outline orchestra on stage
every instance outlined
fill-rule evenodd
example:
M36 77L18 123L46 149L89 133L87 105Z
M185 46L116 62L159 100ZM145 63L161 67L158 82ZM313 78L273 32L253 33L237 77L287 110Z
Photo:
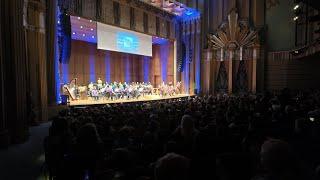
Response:
M80 86L76 84L77 79L72 80L70 83L63 85L63 94L71 96L72 101L73 100L86 99L91 98L91 100L97 101L102 99L105 100L110 100L112 101L122 99L130 100L131 99L138 99L147 95L158 95L161 97L173 96L177 95L181 93L181 82L177 82L174 86L172 82L165 84L164 82L155 89L149 81L148 83L144 82L133 82L129 83L125 82L112 82L108 83L108 82L103 83L100 77L95 83L91 82L86 86Z

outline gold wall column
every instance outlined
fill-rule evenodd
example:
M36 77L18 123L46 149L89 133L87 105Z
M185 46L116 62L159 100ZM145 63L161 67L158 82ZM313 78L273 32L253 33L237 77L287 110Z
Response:
M28 103L32 103L31 107L28 109L34 112L28 112L30 123L33 123L47 121L47 63L46 65L47 58L46 54L47 50L46 44L45 25L45 5L44 1L29 0L25 4L27 12L25 23L26 40L27 54L27 70L28 80L27 89Z
M259 53L259 49L256 47L255 46L253 50L252 65L252 85L251 90L254 94L256 92L257 78L257 57Z
M209 94L214 94L216 86L215 87L216 77L216 70L215 72L217 62L213 55L214 52L211 51L211 53L210 66L207 66L211 69L209 70L210 72L210 89Z
M233 67L234 65L233 58L234 54L234 51L231 47L228 51L229 55L229 59L227 60L228 62L228 92L230 95L233 91L233 77L234 71L233 73L234 67Z

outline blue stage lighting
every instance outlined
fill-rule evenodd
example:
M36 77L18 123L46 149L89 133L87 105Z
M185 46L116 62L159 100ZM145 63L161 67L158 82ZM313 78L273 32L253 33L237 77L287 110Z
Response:
M191 8L187 8L183 13L182 15L177 18L183 21L186 21L200 18L200 12L198 10Z

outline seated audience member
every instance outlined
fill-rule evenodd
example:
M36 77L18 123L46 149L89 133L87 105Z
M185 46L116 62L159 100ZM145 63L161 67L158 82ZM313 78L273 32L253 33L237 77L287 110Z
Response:
M44 144L46 163L48 167L50 176L59 178L59 177L63 176L63 170L65 167L66 163L66 159L71 153L72 141L72 137L68 127L67 119L62 117L58 117L52 121L52 125L49 129L49 136L45 138L44 143Z
M305 177L303 175L302 170L299 166L299 164L293 152L288 143L281 140L273 139L269 139L271 140L268 140L262 145L261 150L261 163L266 172L267 173L256 180L304 180Z
M250 179L251 177L251 165L250 158L243 154L239 153L226 153L220 155L216 157L216 166L217 176L219 180L233 180L246 179Z
M157 161L155 165L154 172L155 180L188 180L189 175L188 173L190 168L190 164L189 159L183 156L175 154L176 153L168 153Z
M130 180L130 178L133 178L134 170L133 172L133 167L134 163L133 162L132 153L128 150L124 148L117 148L112 152L110 161L111 165L111 168L113 168L113 179L120 180Z
M95 125L91 123L87 123L79 129L77 136L77 138L74 150L74 154L75 166L77 166L78 175L81 177L85 177L85 172L87 172L88 176L91 177L93 176L98 160L102 159L103 155L102 153L103 145Z
M193 118L189 115L184 115L181 120L180 126L176 129L171 138L173 142L175 140L178 150L177 154L178 153L186 156L191 157L192 154L194 150L198 134L199 134L199 132L194 126L194 122Z
M320 165L316 167L315 171L314 180L320 180Z

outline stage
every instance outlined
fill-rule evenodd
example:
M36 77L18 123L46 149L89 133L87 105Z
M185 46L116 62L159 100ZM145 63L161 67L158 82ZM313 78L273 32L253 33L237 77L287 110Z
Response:
M178 98L190 96L191 88L194 84L190 75L189 68L183 71L177 69L178 64L176 55L177 47L175 40L163 37L153 36L108 25L82 18L71 16L71 23L72 37L70 40L70 47L68 50L69 57L63 57L67 59L58 61L58 66L56 87L59 92L57 92L58 101L69 106L78 106L97 105L115 103L121 103L140 102ZM131 92L130 97L136 97L139 91L152 93L153 94L144 96L137 98L128 99L124 98L115 100L106 99L105 96L119 97L119 90L126 92ZM160 92L148 91L149 86L158 88L162 87L162 94L176 94L178 95L161 97ZM94 97L101 97L95 101Z
M121 103L125 103L150 101L162 100L179 98L190 97L194 95L184 94L178 94L178 95L162 97L159 95L147 95L143 97L141 97L137 99L126 99L110 100L104 99L98 100L94 100L90 98L86 100L78 100L70 101L69 106L77 106L96 105L106 104Z

